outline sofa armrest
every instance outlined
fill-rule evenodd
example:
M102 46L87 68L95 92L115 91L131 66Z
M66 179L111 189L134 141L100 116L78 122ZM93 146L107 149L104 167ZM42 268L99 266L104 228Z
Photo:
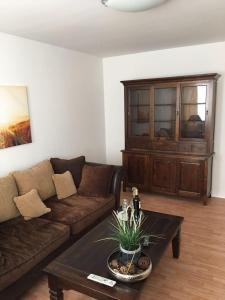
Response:
M112 178L110 190L111 194L113 194L115 198L115 209L118 209L120 205L120 204L121 184L123 179L124 173L123 167L121 166L119 166L113 165L114 169L114 172ZM107 166L107 164L103 164L91 162L86 162L87 165L100 166Z
M115 170L112 180L111 187L111 191L115 198L115 207L117 210L120 206L120 201L121 189L121 185L123 178L124 173L123 168L124 167L118 166L114 166Z

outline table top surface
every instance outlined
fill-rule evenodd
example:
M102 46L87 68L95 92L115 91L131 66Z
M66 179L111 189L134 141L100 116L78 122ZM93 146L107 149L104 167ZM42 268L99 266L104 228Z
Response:
M58 278L64 281L68 281L77 285L82 285L93 290L102 295L107 295L109 299L133 299L134 294L140 290L145 281L127 284L118 282L113 288L88 280L87 277L90 273L96 274L107 278L111 278L106 265L107 259L108 257L118 246L115 241L108 240L104 241L97 241L109 236L112 231L112 225L109 223L113 220L111 215L91 230L51 263L46 267L45 272ZM160 260L167 247L178 231L183 221L183 217L148 211L144 211L146 219L143 226L144 234L163 235L163 238L151 238L152 244L148 247L143 249L144 252L150 256L152 263L154 269ZM150 279L153 274L150 274L149 278L145 280Z

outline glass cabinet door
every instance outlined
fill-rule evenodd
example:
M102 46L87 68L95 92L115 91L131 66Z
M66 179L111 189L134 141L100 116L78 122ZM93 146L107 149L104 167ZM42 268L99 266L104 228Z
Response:
M155 87L154 90L154 137L158 138L169 139L175 139L176 123L176 106L177 92L177 88L175 87Z
M205 136L206 107L207 91L207 85L194 85L189 85L181 86L181 104L180 137L183 138L188 138L203 139Z
M129 134L131 136L149 136L149 100L150 98L149 93L149 89L130 89L129 94L128 122Z

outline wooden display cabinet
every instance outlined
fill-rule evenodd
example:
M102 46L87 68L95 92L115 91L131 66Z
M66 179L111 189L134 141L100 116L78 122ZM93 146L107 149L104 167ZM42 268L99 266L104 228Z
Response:
M211 180L214 138L215 111L216 99L216 85L219 74L204 74L198 75L176 77L123 81L125 92L125 150L122 150L123 154L123 164L126 171L126 178L124 181L124 188L128 187L137 186L141 191L154 192L162 192L167 194L201 198L205 205L211 194Z

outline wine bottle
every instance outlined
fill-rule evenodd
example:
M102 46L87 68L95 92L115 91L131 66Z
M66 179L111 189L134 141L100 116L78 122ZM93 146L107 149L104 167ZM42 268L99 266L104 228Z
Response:
M138 189L135 187L132 188L133 194L133 200L134 216L136 222L140 221L139 220L140 214L140 199L138 193Z

